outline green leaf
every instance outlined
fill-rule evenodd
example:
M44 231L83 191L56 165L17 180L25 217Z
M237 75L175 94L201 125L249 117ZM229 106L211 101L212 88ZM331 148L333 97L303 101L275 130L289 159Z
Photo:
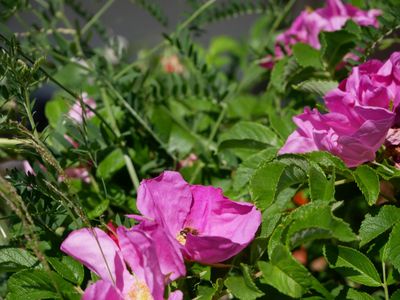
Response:
M320 51L314 48L307 44L301 43L297 43L292 47L293 53L294 56L299 64L303 67L312 67L316 69L321 69L323 68L320 56Z
M181 154L182 155L187 155L192 149L196 142L196 140L194 136L189 131L184 129L180 126L174 124L171 129L171 130L168 143L168 150L171 152L177 152Z
M389 240L387 246L388 255L387 256L388 261L393 264L394 267L399 271L400 271L400 223L397 223L394 227L390 235Z
M250 192L253 200L260 209L265 209L272 204L274 200L280 178L285 168L285 164L278 162L270 162L272 163L267 163L260 167L254 174L250 182Z
M377 237L381 234L385 232L393 226L400 221L400 208L390 205L386 205L381 208L376 216L367 215L361 224L359 235L361 239L360 246L362 246L368 243Z
M335 81L321 80L311 79L302 82L293 86L294 89L300 91L307 93L310 93L319 96L323 96L328 92L332 90L338 86L338 83Z
M375 171L370 167L366 165L360 165L354 172L354 177L357 185L363 194L369 205L374 205L378 199L380 188L379 178Z
M316 239L326 239L335 238L341 241L347 242L355 240L356 236L352 231L349 225L341 219L335 217L332 213L331 208L327 202L314 202L301 206L291 213L292 222L286 232L286 242L290 241L291 247L295 247L308 241Z
M294 279L289 276L279 268L267 262L259 261L258 264L259 268L262 273L262 276L260 280L261 283L267 284L272 286L282 293L294 298L299 298L305 293L306 289L299 283Z
M246 276L245 274L242 276L235 276L229 277L225 280L224 284L233 295L239 299L248 300L256 299L263 296L265 294L259 290L248 274ZM243 266L242 269L243 271Z
M323 32L320 34L321 50L323 59L327 65L329 70L334 70L338 63L342 61L342 59L351 49L355 47L355 42L358 40L356 35L344 30L339 31L329 32Z
M84 269L82 265L81 264L70 257L66 256L62 256L61 262L59 259L55 258L48 258L48 260L51 265L57 273L65 279L75 284L80 285L82 282L84 278Z
M324 173L318 165L314 164L310 166L309 173L309 184L311 200L314 201L328 201L334 200L335 188L335 173L333 173L330 179L327 179Z
M308 270L296 260L294 259L292 255L286 247L282 245L277 245L274 249L271 255L270 260L271 265L279 269L285 275L290 278L303 288L302 293L306 292L311 288L312 288L322 294L327 299L333 299L329 292L320 284L316 278L314 278Z
M63 115L67 113L69 109L69 106L65 99L60 98L56 98L56 99L50 101L46 103L45 108L45 113L46 117L48 120L50 125L54 128L56 128L59 121L63 119Z
M96 176L102 178L106 180L111 178L114 174L122 168L124 167L125 163L124 159L124 155L121 149L116 149L113 151L104 158L99 164L96 172Z
M368 294L364 292L358 291L354 289L349 289L347 292L347 294L346 299L353 300L373 300L376 298L374 298Z
M24 270L16 273L8 279L8 289L9 293L6 298L11 300L24 299L29 300L52 299L80 299L80 295L75 289L73 285L64 280L55 272L49 272L42 270ZM60 291L61 295L57 292ZM57 288L53 285L57 285Z
M267 162L271 160L276 156L277 150L276 148L270 148L259 152L251 156L242 162L236 172L236 174L233 180L233 185L235 190L239 190L246 185L254 174L258 166L262 163Z
M23 249L19 248L2 248L0 251L0 273L5 272L15 272L23 269L35 267L38 263L38 259L27 251Z
M277 146L281 146L279 139L273 131L267 127L257 123L253 122L242 121L237 123L231 128L226 132L222 133L219 140L219 148L221 149L233 147L246 148L252 148L255 144L265 148L266 145Z
M348 276L347 276L350 280L364 285L376 287L381 285L380 277L378 272L372 263L367 256L360 252L355 249L343 246L339 246L337 247L324 247L324 255L327 260L329 264L332 268L348 268L355 272Z
M393 293L390 298L390 300L400 300L400 291L399 289Z

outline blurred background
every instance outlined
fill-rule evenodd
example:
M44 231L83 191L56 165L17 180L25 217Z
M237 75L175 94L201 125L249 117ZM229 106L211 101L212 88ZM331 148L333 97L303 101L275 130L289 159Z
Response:
M134 0L115 0L101 18L101 22L111 34L117 34L127 40L132 47L139 48L145 48L155 44L163 39L161 33L167 33L163 27L152 17L145 11L136 5ZM231 20L226 20L208 25L205 32L199 37L199 41L204 44L208 43L212 36L227 35L238 38L243 37L247 34L252 24L260 15L253 15L251 16L244 16ZM187 0L151 0L161 7L168 20L168 31L173 30L178 22L186 19L190 7ZM315 7L322 6L325 1L307 0L298 0L295 5L290 14L290 18L294 17L306 6ZM103 6L106 1L91 0L85 1L83 9L89 12L96 12ZM11 19L8 24L12 28L17 32L25 31L15 19ZM22 16L27 23L31 24L36 23L31 14ZM82 20L67 8L66 14L71 19ZM94 37L93 42L95 46L100 44L99 38ZM266 4L269 1L265 0Z

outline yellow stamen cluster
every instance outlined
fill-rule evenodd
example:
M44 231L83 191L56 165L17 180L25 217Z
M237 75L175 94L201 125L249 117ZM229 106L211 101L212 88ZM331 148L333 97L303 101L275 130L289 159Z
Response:
M134 283L131 287L124 300L152 300L154 299L152 295L151 294L149 287L144 282L137 280L136 279Z

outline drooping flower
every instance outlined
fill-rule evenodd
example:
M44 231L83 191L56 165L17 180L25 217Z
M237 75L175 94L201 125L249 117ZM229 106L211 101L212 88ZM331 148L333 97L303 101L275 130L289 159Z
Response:
M100 279L86 289L82 299L86 300L110 300L149 299L159 300L163 299L165 280L165 276L162 274L159 261L154 246L155 242L145 233L135 227L129 230L123 227L120 227L116 230L120 247L103 231L97 228L90 229L86 228L73 231L64 241L61 246L62 251L79 261L100 277Z
M275 52L274 57L268 56L263 60L262 65L267 68L272 68L274 64L273 61L281 58L292 53L291 47L295 44L300 42L308 44L318 50L321 46L318 37L320 32L325 31L329 32L339 30L344 26L347 21L351 19L356 23L362 26L378 26L377 18L380 14L379 10L373 9L366 11L357 8L349 4L344 4L339 0L328 0L326 6L315 10L309 9L302 11L298 17L294 21L289 29L277 36L275 46Z
M372 60L353 69L349 77L340 83L339 87L327 93L324 98L329 113L321 114L316 110L305 109L304 113L294 118L294 121L299 128L290 135L286 143L279 153L302 153L321 150L330 152L342 158L348 167L352 167L374 159L376 151L381 147L385 140L388 130L394 125L396 114L391 111L398 106L398 86L394 85L395 79L390 79L388 73L381 70L388 66L377 60ZM388 76L383 78L383 72Z
M223 196L222 190L214 187L188 184L178 172L166 171L156 178L142 181L138 191L137 206L142 214L160 224L181 249L185 258L194 261L205 263L215 263L227 260L241 251L252 241L261 221L261 214L252 204L235 202Z
M79 124L83 123L83 118L90 118L94 116L94 113L88 108L87 107L83 108L80 100L76 100L74 104L71 108L68 113L68 116L73 120ZM87 93L82 93L82 102L86 105L93 109L97 108L96 107L96 103L93 98L89 98Z

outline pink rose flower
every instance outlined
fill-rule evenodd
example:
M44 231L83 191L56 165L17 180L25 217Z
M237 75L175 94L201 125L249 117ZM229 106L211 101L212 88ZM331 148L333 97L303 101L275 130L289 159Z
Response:
M235 202L223 196L222 190L214 187L188 184L178 172L166 171L156 178L142 181L138 191L137 206L142 214L160 224L180 249L186 259L206 263L215 263L227 260L241 251L252 241L261 222L261 214L252 204Z
M378 27L377 16L381 15L379 10L374 9L367 11L359 9L349 4L344 4L339 0L328 0L325 7L314 10L307 9L301 12L299 16L295 19L290 28L276 37L275 56L268 56L262 61L261 65L266 68L272 68L276 59L280 59L286 55L292 55L291 46L300 42L308 44L318 50L321 46L318 37L320 32L324 31L329 32L340 30L349 19L362 26L371 26Z
M162 274L159 261L155 249L155 241L142 231L134 228L130 230L120 227L116 230L120 247L104 232L98 228L90 229L85 228L73 231L64 241L61 246L61 250L83 264L98 275L101 279L92 284L86 289L82 299L87 300L113 300L136 299L150 299L159 300L163 299L165 280L165 276ZM173 299L178 299L179 293L172 295ZM130 267L128 268L125 263Z
M71 108L68 113L68 116L73 120L79 124L83 123L83 118L90 118L94 116L94 114L89 108L83 109L80 100L76 100L74 104ZM94 109L96 108L96 103L93 98L89 98L87 93L82 93L82 102L87 105Z
M345 162L348 167L353 167L374 159L375 153L383 143L387 132L392 125L394 120L394 114L386 109L374 107L368 107L356 106L347 113L334 113L320 114L316 109L312 110L306 108L303 114L294 117L294 121L298 127L296 131L289 136L284 146L280 149L279 154L292 153L303 153L315 151L327 151L339 157ZM353 113L356 117L354 119L350 117Z
M316 110L311 111L307 108L304 113L294 118L294 122L298 125L298 129L289 137L286 143L279 153L302 153L319 150L328 151L342 158L348 167L353 167L374 159L375 153L384 142L388 131L395 123L396 114L391 111L399 105L399 86L395 75L397 62L400 57L395 52L385 64L377 60L371 60L353 69L349 77L340 83L339 87L327 93L324 98L329 113L321 114Z

